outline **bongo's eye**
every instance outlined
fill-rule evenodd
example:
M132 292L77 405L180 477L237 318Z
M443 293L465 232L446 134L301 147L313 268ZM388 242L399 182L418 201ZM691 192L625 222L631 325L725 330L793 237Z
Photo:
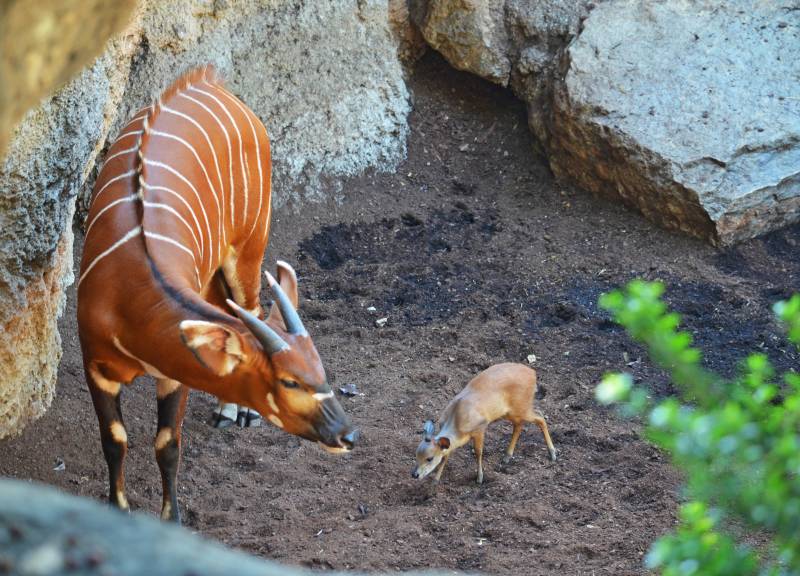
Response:
M425 460L428 462L432 462L433 458L434 457L430 457Z
M283 379L281 382L284 387L291 389L297 388L300 386L299 385L296 381Z

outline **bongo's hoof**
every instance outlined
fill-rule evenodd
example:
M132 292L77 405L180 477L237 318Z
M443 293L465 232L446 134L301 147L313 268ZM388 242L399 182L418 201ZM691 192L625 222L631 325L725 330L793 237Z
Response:
M238 408L236 404L224 404L217 407L212 414L210 421L211 426L218 429L224 429L229 427L237 421L237 412Z
M254 410L240 407L236 420L238 427L259 427L262 423L262 419L259 413Z

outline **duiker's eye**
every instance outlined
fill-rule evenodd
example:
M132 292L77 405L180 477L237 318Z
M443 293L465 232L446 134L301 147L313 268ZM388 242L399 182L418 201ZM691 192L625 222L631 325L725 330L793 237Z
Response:
M292 389L293 388L298 388L299 384L296 382L292 380L287 380L283 379L285 380L281 380L281 382L284 387Z
M430 457L425 460L428 462L432 462L433 458L434 457Z

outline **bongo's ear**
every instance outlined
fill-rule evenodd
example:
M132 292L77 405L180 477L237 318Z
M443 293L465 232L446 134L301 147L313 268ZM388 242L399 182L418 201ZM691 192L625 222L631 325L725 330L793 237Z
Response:
M241 335L233 329L224 325L206 321L184 320L179 325L182 340L200 362L218 376L224 376L230 374L244 358L244 344Z

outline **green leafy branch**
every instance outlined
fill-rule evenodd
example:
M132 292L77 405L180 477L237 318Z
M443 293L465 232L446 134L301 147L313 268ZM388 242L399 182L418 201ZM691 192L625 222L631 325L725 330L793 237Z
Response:
M692 346L692 335L678 330L680 316L669 311L661 298L665 288L659 283L633 281L623 290L603 295L599 302L634 339L644 344L655 362L668 371L682 397L653 402L645 389L634 385L630 374L607 374L596 390L596 398L603 404L617 403L624 415L643 417L647 423L647 437L670 454L674 463L685 472L690 501L681 510L681 523L676 532L656 541L648 556L648 565L666 575L742 575L763 574L800 575L800 377L792 371L783 376L784 387L774 381L774 370L764 354L752 354L744 361L736 378L728 381L702 367L702 354ZM726 517L738 520L750 529L770 534L773 546L763 559L718 528L718 521ZM800 346L800 295L775 305L775 314L787 325L789 340Z

